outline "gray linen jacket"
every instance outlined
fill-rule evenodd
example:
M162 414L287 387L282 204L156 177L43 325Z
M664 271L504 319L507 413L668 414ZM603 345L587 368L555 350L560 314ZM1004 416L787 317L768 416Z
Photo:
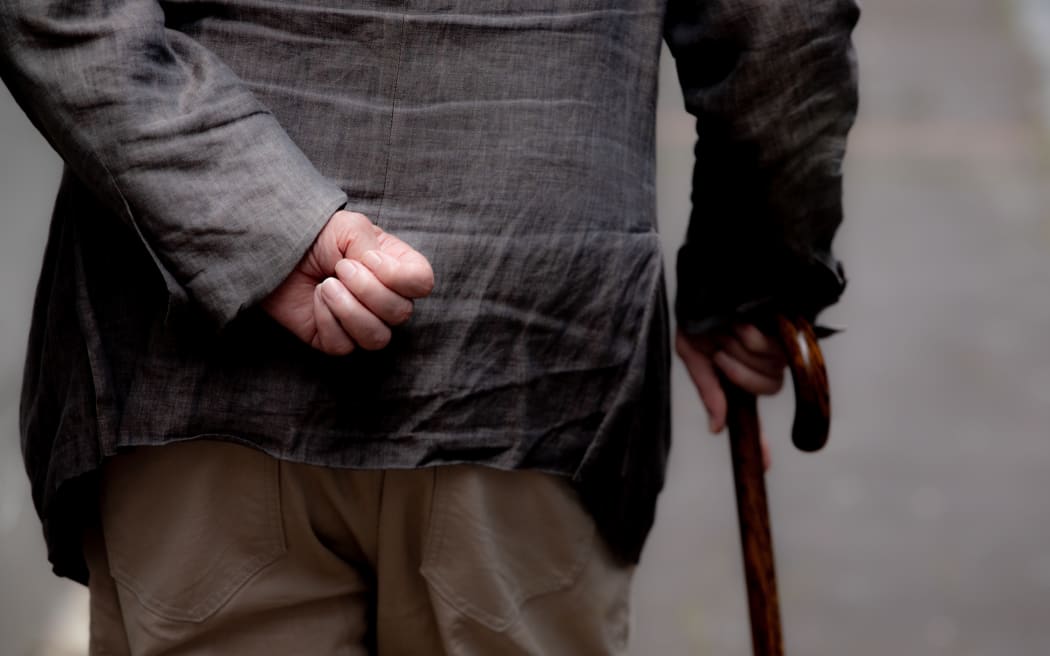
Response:
M857 100L850 32L858 15L853 0L493 0L309 0L0 0L0 73L19 103L66 162L37 294L25 372L21 418L23 452L56 573L85 580L78 533L94 512L93 474L104 459L127 447L204 437L238 441L290 460L342 467L416 467L459 462L539 469L571 477L605 537L626 559L637 559L652 520L668 449L668 327L654 200L654 116L658 57L664 35L676 58L688 109L698 117L698 157L690 232L680 258L679 320L699 331L769 303L812 313L836 299L843 283L829 244L840 217L840 161ZM433 263L438 287L384 351L331 358L310 350L270 321L255 305L287 275L332 213L346 205L417 247ZM801 295L784 282L804 282Z

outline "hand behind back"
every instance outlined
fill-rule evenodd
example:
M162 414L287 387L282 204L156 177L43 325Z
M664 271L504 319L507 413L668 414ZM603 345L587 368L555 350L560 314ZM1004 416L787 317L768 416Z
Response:
M335 213L319 234L314 243L287 279L262 301L262 307L279 323L309 345L329 355L345 355L358 346L367 350L381 349L389 343L391 336L390 326L406 323L413 312L413 299L429 296L434 284L433 270L426 258L399 239L377 227L363 214L341 210Z

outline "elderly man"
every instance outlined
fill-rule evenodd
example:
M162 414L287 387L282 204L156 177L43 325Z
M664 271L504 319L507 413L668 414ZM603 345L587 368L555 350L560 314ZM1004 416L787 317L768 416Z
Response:
M858 13L852 0L437 1L411 3L260 0L5 0L0 6L0 71L17 100L66 162L34 311L21 408L24 454L55 571L91 586L93 653L605 654L625 651L629 579L651 525L668 449L668 325L654 199L654 110L660 41L669 43L699 135L690 228L679 259L678 346L718 432L726 409L716 370L754 392L774 392L781 382L783 356L755 326L777 309L814 314L837 298L844 282L829 245L841 217L841 158L857 100L850 34Z

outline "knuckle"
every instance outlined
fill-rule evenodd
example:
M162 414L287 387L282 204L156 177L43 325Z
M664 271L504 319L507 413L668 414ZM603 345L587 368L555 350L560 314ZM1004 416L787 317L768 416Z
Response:
M414 308L413 304L409 301L405 301L404 303L398 303L394 309L390 313L390 323L393 325L400 325L406 323L412 316Z
M750 350L755 351L762 350L765 341L762 333L754 325L746 325L738 332L738 336L743 345Z
M355 212L347 212L343 224L346 248L343 250L348 250L363 240L371 236L373 224L365 215Z
M350 227L361 231L370 230L373 224L367 216L358 212L350 211L347 215L347 222Z
M376 328L365 332L358 341L362 347L367 350L378 350L383 348L390 342L391 334L389 330Z
M417 293L422 296L429 295L433 290L435 284L435 280L433 272L429 266L421 265L416 265L411 272L410 278Z
M764 345L762 342L761 338L751 334L747 334L742 341L745 348L753 352L760 352L764 350Z

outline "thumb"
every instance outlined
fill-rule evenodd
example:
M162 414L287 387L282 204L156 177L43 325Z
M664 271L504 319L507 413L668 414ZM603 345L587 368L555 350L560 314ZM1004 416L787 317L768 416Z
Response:
M381 231L369 218L362 214L354 212L341 211L332 219L339 218L338 222L332 228L337 231L337 242L341 258L363 261L366 254L379 248L378 237Z
M365 215L340 209L332 215L317 237L304 261L309 267L308 274L319 279L334 275L335 267L339 261L346 258L359 260L364 253L377 248L378 244L377 233L378 229Z

